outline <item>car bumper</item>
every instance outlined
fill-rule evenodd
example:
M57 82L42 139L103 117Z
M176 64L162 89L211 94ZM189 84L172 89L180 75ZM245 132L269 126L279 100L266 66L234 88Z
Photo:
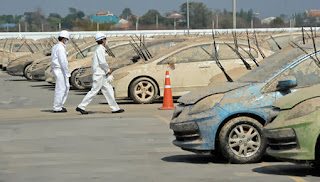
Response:
M39 80L43 81L46 80L45 73L45 68L41 69L38 69L32 70L31 75L32 75L32 79L35 80Z
M207 117L202 117L207 114L202 114L202 116L191 116L187 114L191 111L191 106L182 107L178 105L176 108L173 116L174 118L170 124L170 127L173 131L176 138L173 142L174 145L179 147L184 150L191 151L197 153L203 153L207 151L211 151L215 149L215 139L219 124L219 121L221 121L220 116L218 113L218 109L213 110L209 111L210 115L208 113Z
M23 70L24 72L24 66L26 65L8 65L7 68L7 73L14 76L22 76L24 75Z

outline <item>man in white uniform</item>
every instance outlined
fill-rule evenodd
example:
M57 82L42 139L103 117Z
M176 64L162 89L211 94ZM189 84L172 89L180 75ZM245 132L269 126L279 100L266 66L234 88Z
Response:
M92 65L92 74L93 74L92 78L93 82L92 85L92 89L90 90L76 109L76 111L80 112L82 114L88 114L88 112L84 110L88 104L92 101L93 97L97 95L100 89L107 101L112 111L112 113L120 113L124 112L124 110L119 108L119 107L115 100L114 95L114 91L112 86L110 83L112 80L113 76L111 75L112 71L113 70L110 70L109 66L106 61L106 56L105 52L106 52L105 46L107 41L106 39L106 35L100 32L98 32L95 36L95 40L98 44L99 45L96 49L93 56Z
M67 53L65 48L70 38L69 35L68 31L64 30L59 33L59 37L58 38L59 42L54 46L52 47L51 54L51 60L52 72L54 73L56 81L55 88L54 100L53 109L54 113L58 113L67 112L67 111L63 106L67 98L70 87L69 80L70 74L68 68Z

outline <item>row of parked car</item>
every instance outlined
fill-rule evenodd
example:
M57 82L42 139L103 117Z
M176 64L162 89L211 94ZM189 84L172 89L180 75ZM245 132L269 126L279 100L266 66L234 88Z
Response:
M264 154L269 144L268 153L279 158L303 161L319 161L319 129L317 129L318 96L316 91L319 80L320 63L317 57L317 37L305 37L300 32L272 34L268 33L256 35L240 34L211 35L201 36L197 35L144 37L108 37L107 61L113 72L114 79L113 84L116 98L130 98L137 103L150 103L164 96L164 73L169 70L171 79L172 95L179 98L170 126L176 138L172 143L185 150L200 153L211 153L217 156L222 156L235 163L247 163L259 161ZM50 52L52 47L56 42L55 37L36 41L23 39L6 39L0 40L0 65L9 75L23 76L30 80L45 81L54 85L55 80L51 70ZM71 73L70 83L74 89L87 89L91 87L91 63L92 55L97 45L92 37L70 41L66 48L68 53L69 69ZM314 132L309 132L311 126ZM313 137L308 136L313 133Z

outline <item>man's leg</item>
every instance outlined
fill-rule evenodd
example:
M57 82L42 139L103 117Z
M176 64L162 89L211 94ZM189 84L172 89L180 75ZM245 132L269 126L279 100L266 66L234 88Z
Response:
M62 106L63 106L67 99L70 88L69 79L68 77L64 76L65 91L63 97L62 102Z
M64 77L61 71L62 70L56 69L53 70L55 77L56 81L55 88L54 100L53 109L55 111L60 111L62 110L63 102L63 96L64 98L66 88L65 81Z
M78 106L80 109L85 110L86 106L92 101L93 97L97 95L100 90L102 86L103 76L105 75L93 75L93 81L91 90L88 92L82 101Z
M106 77L105 75L103 81L103 85L101 89L101 90L107 101L109 105L109 107L113 110L111 111L116 111L120 110L120 108L116 102L114 95L114 91L112 86L108 81L107 83Z

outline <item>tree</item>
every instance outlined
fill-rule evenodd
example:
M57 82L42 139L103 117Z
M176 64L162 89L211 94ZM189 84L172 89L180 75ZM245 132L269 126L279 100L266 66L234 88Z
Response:
M50 13L47 19L49 25L52 30L58 30L58 27L59 21L60 23L62 18L59 14L55 13L51 13L51 15Z
M76 21L82 21L85 16L84 12L78 10L74 8L69 8L69 13L66 17L62 19L62 24L63 28L72 29L74 25L73 23ZM76 23L79 24L79 23L80 22Z
M270 24L271 27L274 28L278 28L284 26L284 22L280 17L276 17Z
M139 19L139 24L144 25L155 25L156 23L156 17L158 14L158 20L159 22L163 22L164 17L162 17L160 13L156 10L152 9L150 10Z
M208 8L202 3L194 2L189 2L189 10L190 24L190 28L198 28L196 29L202 28L206 28L211 27L212 21L212 11ZM180 11L185 18L186 20L187 18L187 3L183 3L180 7Z
M122 14L118 17L128 20L128 18L131 14L132 15L131 9L129 8L125 8L122 12Z

